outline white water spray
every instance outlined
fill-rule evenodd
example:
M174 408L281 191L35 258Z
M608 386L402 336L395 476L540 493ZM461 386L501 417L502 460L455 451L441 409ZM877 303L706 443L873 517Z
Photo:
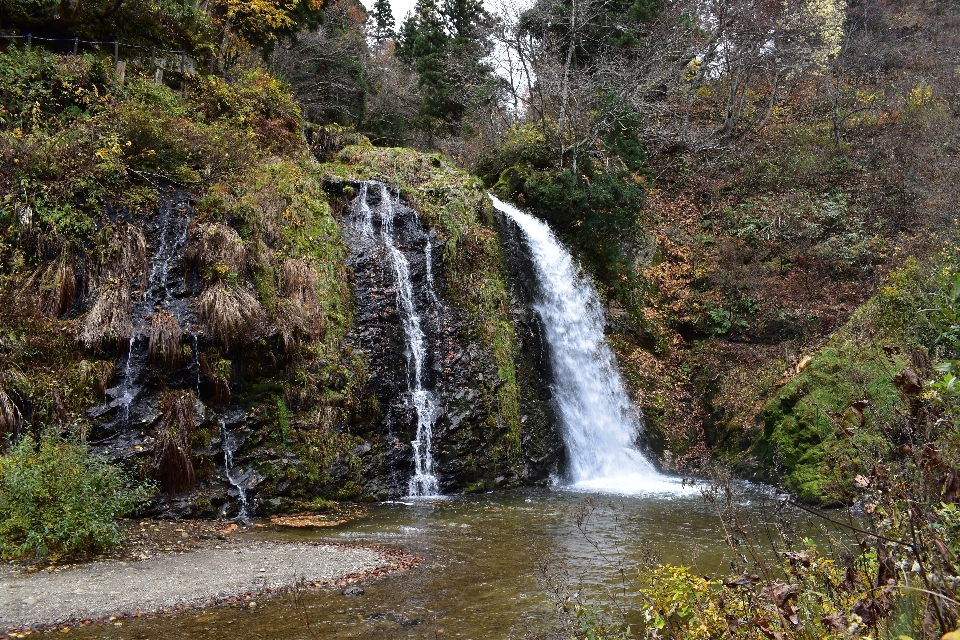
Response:
M635 441L641 427L640 418L625 392L613 352L604 340L602 309L596 293L588 279L581 275L572 258L545 223L491 196L494 206L518 225L527 240L539 286L534 306L544 325L553 377L552 386L570 462L569 477L574 488L627 494L681 490L680 481L660 475L636 447Z
M407 384L410 400L417 413L417 427L415 439L411 442L414 452L415 471L409 482L409 495L413 497L437 496L439 489L437 478L433 474L432 443L432 427L437 413L432 393L423 387L422 375L426 356L425 335L421 326L421 319L416 308L408 260L397 247L393 236L394 210L392 197L387 187L380 184L380 203L377 210L380 226L380 237L388 253L393 270L398 309L401 313L405 339L405 354L407 361ZM366 199L368 183L364 183L361 188L359 206L360 218L357 222L358 230L369 239L373 237L373 213Z
M373 224L373 213L367 201L368 183L362 183L360 193L358 197L361 217L359 221L359 229L362 234L367 237L373 237L374 233Z

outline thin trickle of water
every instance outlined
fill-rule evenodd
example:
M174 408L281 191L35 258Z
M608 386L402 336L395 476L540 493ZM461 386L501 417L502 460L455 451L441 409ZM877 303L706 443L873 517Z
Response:
M434 290L434 282L432 268L432 243L429 236L426 241L424 252L425 253L426 275L426 279L428 292L434 305L440 305Z
M409 398L417 413L417 427L415 439L411 442L414 452L415 473L409 482L409 496L419 497L436 495L440 489L433 472L432 443L432 428L436 415L436 407L432 393L423 386L423 372L426 355L425 335L421 326L421 319L416 307L408 260L396 245L393 235L394 215L393 199L387 187L380 184L380 203L377 208L378 219L380 226L380 238L387 251L392 267L397 298L397 307L401 314L405 338L405 354L407 362L407 382ZM373 213L366 199L368 183L361 185L359 208L360 218L357 222L358 230L366 237L373 238Z
M168 285L168 277L171 261L182 254L188 239L189 215L181 215L175 220L171 220L171 212L178 212L186 206L182 203L174 208L167 203L161 206L157 224L159 235L156 250L152 257L152 263L147 286L142 293L142 298L134 307L134 328L129 342L127 358L121 374L122 378L117 386L119 393L115 396L117 404L122 407L124 426L129 424L130 407L140 391L140 387L137 383L143 372L145 365L145 358L142 351L137 354L138 343L143 331L142 321L159 308L171 309L178 320L183 321L175 305L171 305L173 296ZM196 360L198 352L194 335L194 357L197 368L199 393L199 364ZM146 339L139 348L146 349ZM171 233L176 234L171 242Z
M239 501L239 511L236 520L243 522L249 521L248 501L246 494L246 490L241 480L234 476L233 470L234 466L233 455L235 450L236 444L226 427L224 420L222 418L219 423L221 442L224 455L224 465L227 478L231 485L237 489Z
M199 355L198 336L196 333L192 333L193 347L192 349L193 353L193 361L190 368L195 368L196 374L196 385L197 397L200 398L201 374L201 369L199 361Z
M570 463L569 478L575 488L626 493L680 490L680 482L659 474L637 448L635 442L641 426L641 419L626 394L613 352L604 340L604 319L599 299L589 280L580 273L572 258L545 223L490 195L495 207L519 226L529 247L538 284L538 292L533 306L543 322L553 375L552 386Z
M158 285L163 294L165 303L171 296L167 285L170 262L173 257L179 254L187 242L188 236L189 219L185 215L179 231L171 246L169 238L170 226L170 207L163 207L159 225L161 229L160 241L156 252L153 258L153 265L149 279L150 288Z
M124 410L124 423L129 424L129 409L136 392L130 387L131 373L131 365L133 358L136 339L135 331L131 336L128 347L128 355L124 369L124 379L121 388L120 400Z
M368 187L368 183L364 182L361 186L359 197L358 196L361 218L359 221L359 229L364 236L371 237L374 235L373 220L373 213L367 201Z

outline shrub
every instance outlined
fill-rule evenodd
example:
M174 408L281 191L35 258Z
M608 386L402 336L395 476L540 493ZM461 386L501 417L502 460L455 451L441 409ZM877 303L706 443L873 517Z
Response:
M84 319L81 329L80 339L88 349L101 348L111 345L118 345L130 339L133 330L132 307L129 281L111 281L104 288L97 300Z
M54 437L44 438L38 443L28 436L21 439L9 454L0 458L0 557L17 558L34 555L56 559L65 556L113 547L121 541L122 531L116 520L128 515L139 501L150 492L149 485L134 483L120 468L89 452L86 446Z

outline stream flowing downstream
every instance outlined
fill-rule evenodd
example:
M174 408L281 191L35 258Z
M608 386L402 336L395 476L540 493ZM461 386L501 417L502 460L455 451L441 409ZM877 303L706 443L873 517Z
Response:
M608 603L607 589L617 590L620 578L608 561L622 558L627 571L627 604L643 559L652 549L665 562L695 567L696 574L730 576L728 549L724 546L716 511L698 493L611 497L565 490L531 489L371 506L369 516L329 529L263 529L256 537L278 540L308 540L383 545L402 549L424 559L420 567L364 584L365 596L342 596L343 586L305 594L301 608L295 605L292 594L258 599L256 609L223 607L169 617L125 620L122 627L94 626L56 635L62 638L194 638L226 640L261 639L293 640L315 638L331 639L450 638L482 640L524 636L524 627L542 634L554 626L557 615L545 589L537 581L539 556L547 557L550 570L567 570L572 586L582 581L587 599ZM743 484L735 489L740 515L756 543L769 549L768 539L780 540L773 528L774 496L768 489ZM606 560L577 527L576 514L587 498L597 505L585 528L589 537L597 540ZM787 514L801 534L819 537L800 512Z

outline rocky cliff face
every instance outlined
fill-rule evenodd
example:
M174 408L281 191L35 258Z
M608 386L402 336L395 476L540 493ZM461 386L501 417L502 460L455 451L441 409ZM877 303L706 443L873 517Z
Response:
M402 204L394 204L393 239L408 262L415 306L418 311L426 345L423 385L436 399L432 453L440 489L444 493L544 481L556 471L560 444L554 430L546 390L538 381L541 346L537 334L527 331L530 316L524 295L511 296L511 318L516 320L522 337L518 348L518 383L522 396L520 421L524 435L519 455L511 460L506 453L497 459L499 440L507 428L496 397L497 386L502 384L491 346L478 339L472 316L450 299L443 257L446 246L433 230L427 229L414 209ZM358 230L359 195L348 208L344 220L344 239L351 252L348 264L353 271L355 323L346 340L365 359L368 376L365 392L376 399L381 414L370 428L370 436L382 440L383 457L380 465L371 464L363 484L370 495L405 495L412 475L417 416L408 391L410 370L407 354L409 346L404 330L393 268L384 242L372 241ZM362 192L360 182L330 181L326 188L336 195ZM380 191L370 188L368 198L371 206L379 206Z
M102 402L88 409L94 446L112 458L151 472L163 437L165 393L187 393L193 406L192 461L197 482L194 488L161 495L151 513L172 516L237 515L246 499L252 515L300 507L316 496L340 499L383 499L406 495L413 470L417 415L409 393L409 348L398 303L395 277L385 244L363 238L355 223L359 181L329 179L324 186L331 200L349 203L339 217L339 237L350 251L345 263L352 290L353 314L339 350L340 367L304 391L319 397L353 396L355 400L316 404L324 417L311 424L309 417L292 411L285 428L273 404L282 397L285 374L292 366L308 369L320 366L288 352L276 320L265 318L246 339L221 347L198 318L197 305L206 285L200 252L206 227L197 222L193 199L186 192L168 191L154 215L139 218L124 210L112 211L113 222L141 230L146 260L134 278L131 339L106 348L115 354L114 372ZM392 228L395 245L405 256L426 345L423 384L436 398L432 454L442 494L544 482L559 470L562 449L549 401L547 361L538 319L529 307L531 280L522 244L511 224L501 222L504 275L510 288L506 312L517 338L511 349L519 400L520 445L512 452L503 447L510 430L501 407L502 372L491 345L477 329L477 317L450 297L446 241L424 223L416 209L397 203ZM153 317L165 313L175 318L182 334L177 343L178 356L166 364L150 354ZM216 357L228 363L226 395L209 368ZM301 444L307 436L327 447L319 459ZM362 368L355 382L344 381L344 370ZM95 302L91 300L76 309L81 316ZM380 196L374 189L369 197L375 207Z

